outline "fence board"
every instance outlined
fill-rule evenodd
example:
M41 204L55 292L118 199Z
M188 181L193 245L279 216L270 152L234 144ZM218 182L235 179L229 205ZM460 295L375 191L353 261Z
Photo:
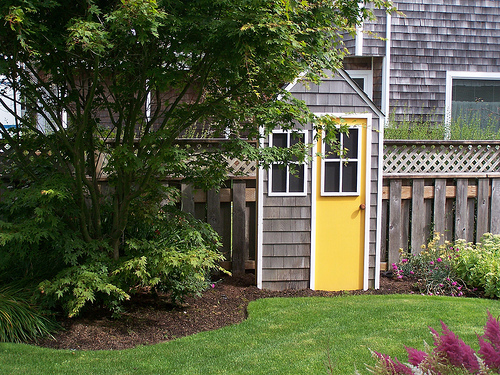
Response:
M397 262L399 258L399 250L402 246L401 239L402 234L401 225L401 193L402 185L401 180L390 180L390 195L389 218L389 239L388 262L390 264Z
M195 204L192 186L190 184L186 184L182 183L181 186L181 207L182 211L190 214L195 215Z
M477 214L476 237L476 242L479 242L483 234L488 232L489 208L489 180L482 178L478 180Z
M233 232L232 271L234 275L240 275L245 273L245 261L247 257L246 251L246 208L245 191L246 185L244 181L233 181Z
M492 180L491 206L491 223L490 232L494 234L500 234L500 178L496 178Z
M217 189L213 189L207 192L207 223L212 226L213 229L220 235L222 235L222 221L221 212L220 195L220 191L216 190Z
M411 231L411 250L412 254L419 254L421 250L421 245L425 244L426 234L424 231L426 220L426 208L424 204L424 179L413 180L412 201L412 208Z
M456 205L455 230L455 239L463 239L467 240L468 236L468 218L467 197L468 179L457 179Z
M441 236L440 243L444 243L444 238L446 227L446 179L436 179L434 185L434 232L438 232Z

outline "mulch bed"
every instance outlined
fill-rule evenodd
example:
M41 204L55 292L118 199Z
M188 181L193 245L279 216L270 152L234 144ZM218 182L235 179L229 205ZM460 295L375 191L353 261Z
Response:
M77 318L59 320L64 329L55 334L53 339L40 340L35 344L40 346L61 349L88 350L117 350L158 343L194 334L199 332L212 330L243 321L246 317L246 309L249 302L260 298L281 297L302 297L317 296L332 297L345 294L347 292L332 292L305 290L289 290L278 292L258 289L255 285L255 275L247 274L243 277L227 277L215 283L215 287L205 291L200 298L187 298L182 305L172 305L167 296L146 294L135 295L125 306L126 312L118 319L114 319L104 310L94 309ZM398 281L382 276L380 290L350 291L349 294L390 294L415 293L414 281Z

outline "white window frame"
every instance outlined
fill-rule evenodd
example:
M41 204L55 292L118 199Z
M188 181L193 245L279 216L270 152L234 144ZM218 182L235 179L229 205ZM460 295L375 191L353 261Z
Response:
M373 71L371 70L346 70L346 71L351 78L352 79L363 78L364 80L364 87L362 91L372 100L373 98Z
M281 163L273 163L268 171L268 196L307 196L308 167L307 161L302 163L291 163L293 164L300 165L302 164L304 167L304 182L303 191L299 192L289 192L289 185L290 167L288 164L286 167L286 192L273 192L272 187L272 178L273 180L272 166ZM286 130L279 129L273 130L269 137L269 146L272 147L273 145L273 134L288 134L287 139L287 146L290 147L290 140L293 133L299 133L304 135L304 144L307 144L308 140L307 135L308 135L306 130Z
M362 144L362 138L363 136L362 127L353 125L355 126L349 126L349 130L352 129L357 129L358 133L357 156L358 157L349 159L338 156L334 158L326 159L326 154L321 158L321 162L320 173L321 183L320 192L321 196L360 196L361 178L362 149L361 151ZM350 161L357 162L357 172L356 191L352 192L342 192L342 167L340 170L339 192L330 192L325 191L325 164L332 162L340 163L341 167L344 162L348 162ZM339 133L341 142L340 147L343 148L343 139L346 135L343 133ZM322 151L324 155L326 149L324 140L322 138ZM341 128L338 125L337 128Z
M445 138L448 139L450 138L450 133L452 106L452 101L453 79L457 78L458 79L483 80L500 80L500 72L478 72L456 71L447 71L446 78L446 86L445 109Z

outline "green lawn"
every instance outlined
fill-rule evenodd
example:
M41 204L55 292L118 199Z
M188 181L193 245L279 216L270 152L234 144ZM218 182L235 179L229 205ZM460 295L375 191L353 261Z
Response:
M439 329L441 319L467 343L477 349L476 333L482 333L488 310L495 316L500 316L500 302L495 300L406 295L372 296L363 295L332 298L293 298L264 299L253 302L249 305L249 319L242 323L215 331L202 333L162 344L120 351L58 351L17 344L0 344L0 374L204 374L327 374L325 363L329 346L334 361L336 374L353 374L356 368L365 370L365 363L373 363L370 357L369 348L406 360L405 345L423 349L425 340L432 344L432 339L427 326Z

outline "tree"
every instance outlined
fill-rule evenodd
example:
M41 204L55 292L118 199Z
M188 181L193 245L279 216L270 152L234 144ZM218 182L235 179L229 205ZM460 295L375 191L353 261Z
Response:
M72 2L59 0L3 0L0 5L0 73L4 78L2 83L10 92L0 90L0 103L16 120L16 131L10 132L0 123L0 132L16 153L15 164L31 182L40 180L39 163L28 157L29 148L37 147L50 153L50 164L67 181L68 197L75 207L76 217L72 217L84 243L99 242L98 248L117 261L121 258L123 239L135 202L155 202L161 191L161 179L167 176L183 178L205 188L216 186L225 178L228 168L225 155L258 161L265 166L276 160L290 161L294 156L303 159L306 155L304 144L288 150L254 149L245 139L259 139L271 129L280 126L286 129L312 122L319 128L330 125L331 121L315 118L303 103L292 98L283 87L305 72L305 79L315 82L322 76L324 69L340 68L343 55L342 34L351 31L372 13L361 3L349 0L328 1L324 0L203 0L183 1L161 0L81 0ZM178 138L204 128L210 137L227 137L220 147L204 151L179 145ZM110 189L103 193L99 181L99 164L105 158ZM375 6L391 8L387 0L375 0Z

